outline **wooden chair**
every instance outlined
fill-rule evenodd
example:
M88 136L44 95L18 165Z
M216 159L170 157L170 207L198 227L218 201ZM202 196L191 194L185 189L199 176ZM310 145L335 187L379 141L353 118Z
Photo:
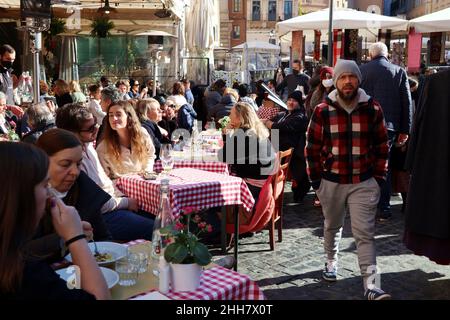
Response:
M256 232L262 230L269 222L272 218L275 206L275 202L273 196L273 191L272 182L273 176L269 176L261 190L258 201L254 206L253 210L249 213L240 207L239 212L240 221L239 226L239 234L250 232ZM234 229L234 219L231 208L227 208L227 220L226 230L228 234L234 234Z
M290 148L289 150L283 151L278 152L278 156L279 166L278 170L274 176L273 174L272 180L273 196L275 201L275 205L274 209L273 214L268 225L269 229L270 247L273 252L275 245L274 235L276 222L278 222L277 228L278 232L278 242L282 242L282 238L283 216L282 212L283 204L284 192L285 184L287 179L290 175L289 166L294 148Z
M286 179L289 174L289 164L293 150L292 148L283 152L279 152L277 156L278 160L278 168L275 174L269 176L261 190L258 200L250 214L245 212L242 208L239 208L239 215L240 219L239 228L239 234L250 232L256 232L262 230L267 227L269 230L269 238L270 250L273 251L275 247L275 243L274 236L276 223L278 222L278 241L282 242L282 212L284 189ZM234 233L234 228L232 211L227 207L227 216L229 219L226 226L226 231L229 235ZM230 238L230 246L232 238ZM246 219L249 215L251 217Z

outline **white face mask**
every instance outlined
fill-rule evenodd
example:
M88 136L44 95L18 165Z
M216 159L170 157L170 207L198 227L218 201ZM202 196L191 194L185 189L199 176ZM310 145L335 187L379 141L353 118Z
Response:
M333 86L333 80L331 79L324 79L323 81L322 79L322 83L325 88L329 88L329 87Z

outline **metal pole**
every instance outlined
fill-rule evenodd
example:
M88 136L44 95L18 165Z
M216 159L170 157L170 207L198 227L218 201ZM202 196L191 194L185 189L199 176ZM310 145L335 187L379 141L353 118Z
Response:
M329 2L329 16L328 41L328 65L332 67L333 65L333 8L334 4L332 3L335 1L331 0Z
M33 56L33 99L34 103L39 103L40 93L40 88L39 84L40 76L39 53L41 48L41 44L42 36L41 32L35 32L34 34L30 34L30 36L34 37L34 41L32 41L32 51L31 49Z
M152 97L155 97L156 95L156 90L157 84L156 86L157 76L157 72L158 68L157 63L158 59L157 61L158 52L156 50L154 53L154 57L153 62L154 60L153 67L154 67L153 74L153 80L152 93Z
M174 44L174 53L175 51L174 58L174 65L175 77L176 77L175 81L179 81L180 79L179 60L180 52L179 39L180 35L179 30L179 23L178 21L173 23L173 31L174 35L178 38L172 39L172 40Z

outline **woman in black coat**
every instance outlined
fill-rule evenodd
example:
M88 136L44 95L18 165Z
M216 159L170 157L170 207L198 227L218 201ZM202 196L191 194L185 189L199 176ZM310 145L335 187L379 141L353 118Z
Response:
M138 116L142 126L149 134L155 147L156 160L160 159L159 158L160 150L162 144L171 142L169 138L165 135L163 135L161 129L158 124L162 119L162 111L157 100L150 98L148 99L140 100L137 105L136 112Z
M302 94L300 91L295 91L289 95L287 103L288 111L284 113L281 113L272 120L263 120L264 124L271 130L271 135L272 143L274 145L276 137L274 129L277 129L279 134L279 150L284 151L290 148L294 148L292 157L290 163L290 170L293 179L292 188L295 202L301 202L310 189L310 183L306 171L306 163L304 155L304 150L306 138L306 131L308 123L303 103Z
M239 102L231 109L230 116L230 121L225 131L231 131L232 135L225 135L223 139L224 143L223 148L219 150L218 154L219 160L230 164L232 173L244 179L256 202L262 187L268 177L274 173L276 156L269 139L269 133L257 116L253 108L248 104L244 102Z
M102 206L110 199L110 195L104 191L82 171L79 168L82 158L82 147L81 143L75 135L67 130L59 129L50 129L41 135L36 144L40 148L46 152L50 159L49 172L50 193L59 198L66 204L76 208L83 223L84 231L93 237L94 241L100 241L111 240L111 235L103 219L101 212ZM36 255L43 256L49 259L59 259L65 254L65 248L61 246L59 235L56 235L48 215L42 219L36 234L28 249Z
M406 160L406 167L411 173L405 216L405 227L404 242L406 247L418 255L424 255L434 262L446 265L450 264L450 224L449 201L449 149L448 139L449 135L448 126L450 98L450 70L441 71L436 74L426 77L416 110Z

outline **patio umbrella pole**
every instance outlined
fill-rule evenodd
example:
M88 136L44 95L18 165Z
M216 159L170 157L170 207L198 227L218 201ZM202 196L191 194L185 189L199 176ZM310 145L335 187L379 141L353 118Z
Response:
M332 67L333 65L333 8L334 4L332 3L335 1L331 0L329 2L329 19L328 38L328 56L327 61L328 59L328 65Z
M40 76L39 53L41 49L42 37L42 36L41 32L37 32L33 33L29 33L32 40L31 43L31 51L33 55L33 99L34 103L38 103L39 102L40 94L40 88L39 84Z

